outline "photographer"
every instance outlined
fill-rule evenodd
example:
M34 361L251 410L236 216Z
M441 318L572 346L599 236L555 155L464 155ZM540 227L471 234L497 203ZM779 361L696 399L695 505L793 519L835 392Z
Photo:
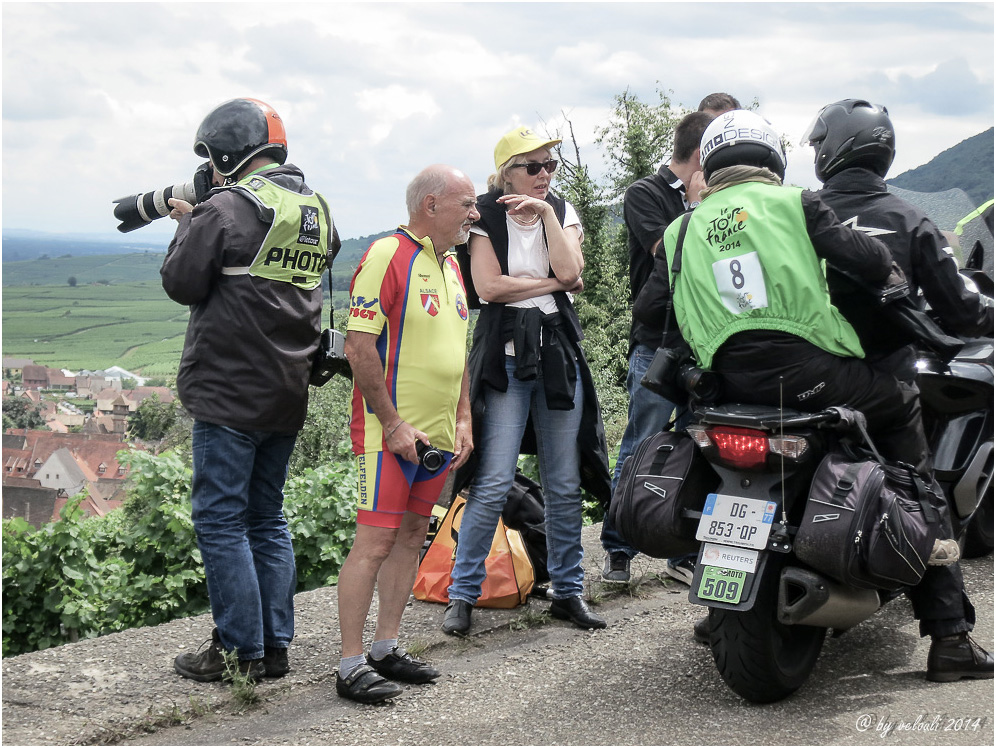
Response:
M301 170L289 164L282 120L270 106L252 99L236 99L219 105L202 122L195 138L194 153L210 160L214 188L195 206L173 197L169 203L178 226L161 269L163 287L172 300L191 307L177 383L180 400L194 418L193 441L192 515L206 576L215 628L208 648L178 656L173 663L178 675L200 681L219 681L225 673L224 652L237 652L240 670L251 678L283 676L289 670L287 648L294 635L293 598L297 582L292 542L281 507L289 457L306 414L309 376L321 332L322 275L340 243L325 201L306 186Z

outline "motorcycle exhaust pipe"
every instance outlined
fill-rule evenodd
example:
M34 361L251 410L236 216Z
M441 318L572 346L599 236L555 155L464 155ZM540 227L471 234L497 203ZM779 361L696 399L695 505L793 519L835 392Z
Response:
M786 625L800 625L824 627L842 631L850 628L873 615L882 605L877 591L846 587L812 571L795 567L783 568L779 582L777 620Z

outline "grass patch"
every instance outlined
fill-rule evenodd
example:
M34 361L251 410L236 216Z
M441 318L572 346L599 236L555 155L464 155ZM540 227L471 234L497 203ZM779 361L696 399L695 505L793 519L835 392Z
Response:
M255 679L249 677L240 670L237 650L230 652L222 652L225 664L226 672L224 679L229 685L230 692L237 706L243 711L258 702L260 698L257 692Z
M539 611L533 611L528 608L508 624L511 631L520 631L544 625L550 622L552 618L550 614L547 610Z

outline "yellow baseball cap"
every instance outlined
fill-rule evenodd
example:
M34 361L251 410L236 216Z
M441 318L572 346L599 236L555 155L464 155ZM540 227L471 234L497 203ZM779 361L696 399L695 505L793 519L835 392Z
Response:
M521 126L503 135L494 149L494 155L496 169L500 169L502 165L515 156L562 143L561 139L549 139L536 134L533 130L525 126Z

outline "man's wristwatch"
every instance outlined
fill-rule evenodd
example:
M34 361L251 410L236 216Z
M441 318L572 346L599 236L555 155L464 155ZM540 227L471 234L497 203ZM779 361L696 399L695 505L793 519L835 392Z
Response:
M689 209L693 209L696 208L700 205L700 201L694 201L688 204Z

